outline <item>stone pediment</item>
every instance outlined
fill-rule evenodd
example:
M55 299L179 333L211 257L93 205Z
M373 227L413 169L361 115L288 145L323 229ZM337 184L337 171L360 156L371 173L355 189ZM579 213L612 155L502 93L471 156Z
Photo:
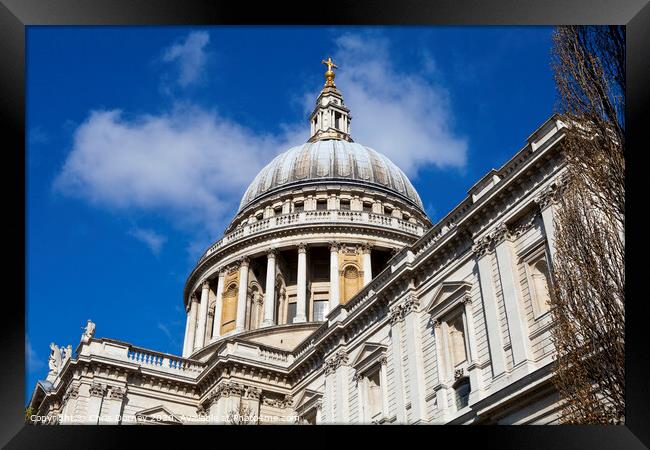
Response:
M308 409L311 407L321 399L323 395L322 393L309 389L305 389L305 391L296 399L294 408L298 411L304 409Z
M357 369L361 368L365 366L369 363L377 359L386 352L387 346L383 344L377 343L368 342L363 345L361 350L353 361L351 366Z
M427 304L424 309L426 312L430 313L443 310L450 300L454 300L463 296L468 295L472 285L466 281L447 281L442 283L437 287L428 303Z
M135 414L137 423L156 424L182 424L182 421L172 412L163 405L159 405L138 412Z

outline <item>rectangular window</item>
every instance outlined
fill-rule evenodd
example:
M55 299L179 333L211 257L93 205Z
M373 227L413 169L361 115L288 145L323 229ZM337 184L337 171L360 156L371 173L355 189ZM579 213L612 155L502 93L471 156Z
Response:
M290 303L288 304L287 315L287 323L289 324L293 323L293 319L296 317L297 311L297 303L293 302L295 303Z
M313 305L313 321L324 321L326 315L328 311L328 300L314 300Z
M327 210L327 200L318 200L317 203L317 210Z
M379 369L368 375L367 379L369 410L371 420L376 420L380 418L382 413L382 397L380 377L380 371Z
M467 360L464 325L462 315L459 315L447 322L450 351L452 362L452 366L455 367Z
M343 210L350 210L350 201L348 200L341 200L340 203L340 209Z
M542 252L529 260L526 264L526 269L528 277L529 290L534 312L535 319L549 311L552 291L552 285L550 272L546 252Z

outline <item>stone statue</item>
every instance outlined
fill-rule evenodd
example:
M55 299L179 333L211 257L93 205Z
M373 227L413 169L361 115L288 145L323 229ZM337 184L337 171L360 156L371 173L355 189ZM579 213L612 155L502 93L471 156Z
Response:
M94 323L89 319L88 318L87 324L84 329L81 340L83 342L89 342L89 341L93 336L94 338L95 327L95 323Z
M72 353L72 347L73 346L69 345L64 349L65 348L61 348L62 358L62 363L64 363L71 357Z
M61 350L53 341L50 345L51 353L49 357L49 363L48 361L50 371L48 375L56 375L59 371L61 367L62 363Z

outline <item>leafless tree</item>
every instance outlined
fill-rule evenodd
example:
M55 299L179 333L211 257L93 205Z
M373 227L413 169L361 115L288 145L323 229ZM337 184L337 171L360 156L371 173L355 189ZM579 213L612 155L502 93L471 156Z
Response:
M625 190L624 177L625 120L624 114L625 72L625 31L621 26L563 26L555 29L553 37L552 67L559 95L559 111L562 121L567 125L565 142L567 173L555 217L555 256L553 262L554 287L551 303L555 324L552 334L557 353L554 380L565 406L562 420L567 423L624 423L624 366L625 286L624 263Z

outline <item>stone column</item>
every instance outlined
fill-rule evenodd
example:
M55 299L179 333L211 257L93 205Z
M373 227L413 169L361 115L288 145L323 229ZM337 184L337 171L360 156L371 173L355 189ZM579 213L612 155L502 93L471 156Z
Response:
M474 245L473 250L477 257L478 261L479 283L480 283L481 293L486 322L485 324L487 332L491 363L494 379L504 374L505 370L505 358L498 314L497 300L494 286L492 278L492 269L490 261L490 247L491 243L490 238L486 237Z
M330 292L329 311L331 311L339 305L339 300L340 296L339 291L339 261L338 257L339 245L338 243L332 242L330 245Z
M188 308L186 311L186 326L184 340L183 347L182 356L185 357L189 354L189 346L190 348L189 341L190 319L190 312Z
M249 258L245 257L240 260L239 285L237 308L236 323L235 332L239 333L245 330L245 325L246 306L248 290L248 280Z
M199 349L203 347L205 343L205 339L207 318L208 306L209 300L208 296L209 292L209 283L206 279L202 284L202 289L200 302L199 315L196 335L195 338L195 348Z
M364 244L362 249L363 253L363 262L364 284L365 287L372 280L373 274L372 276L371 257L371 253L372 245L368 244Z
M355 380L357 391L357 398L358 406L357 404L358 424L364 424L368 421L365 416L367 398L366 400L365 392L367 391L367 387L366 378L362 376L357 372L353 377L354 382Z
M216 291L215 310L215 314L213 324L212 341L216 340L220 336L221 330L221 321L223 301L222 297L223 297L224 280L225 276L225 270L219 271Z
M276 250L272 249L267 253L267 264L266 281L264 305L264 318L262 326L271 326L275 324L275 288L276 266Z
M106 411L106 416L102 418L100 422L101 424L116 425L120 424L125 395L126 395L125 389L118 386L112 386L110 389L104 399L102 408Z
M349 377L348 354L343 350L338 350L336 354L325 363L326 385L326 390L329 384L334 384L335 388L329 391L332 396L337 399L335 400L336 407L332 409L332 422L339 424L349 424Z
M301 323L306 322L306 291L307 287L306 276L306 245L302 243L298 245L298 261L297 284L297 312L296 316L293 320L293 323Z
M522 364L529 366L525 372L532 372L532 351L528 334L526 319L522 310L521 295L518 282L515 277L516 267L513 257L510 231L505 224L501 222L494 235L498 268L500 277L512 352L513 358L513 367Z
M88 393L89 397L87 402L86 413L84 424L98 424L100 421L100 415L104 397L107 391L107 386L100 383L94 382L88 387Z
M387 361L387 357L385 355L380 358L381 369L380 367L380 377L382 396L382 418L389 418L388 403L389 400L387 370L388 371Z
M555 257L555 228L554 223L555 197L558 187L556 183L554 183L542 191L542 193L534 200L539 206L543 222L544 230L550 255L549 254L552 265Z
M198 300L195 294L192 294L190 302L191 303L190 312L190 322L188 340L188 356L191 355L194 350L194 346L196 333L196 325L198 309Z
M419 306L419 301L415 295L410 294L401 305L404 321L406 340L406 349L408 356L408 376L410 392L411 414L411 423L420 423L427 420L427 415L425 401L426 391L425 393L422 348L422 344L417 322L417 313Z
M470 385L471 389L469 402L472 403L482 397L482 376L481 376L476 346L473 314L471 308L471 297L467 293L462 300L463 304L463 321L465 328L465 333L468 352L467 359L469 363L467 368L470 381Z
M389 315L389 319L391 326L391 347L393 370L394 387L396 403L396 424L405 424L406 420L403 381L402 353L401 344L401 326L403 319L401 312L398 308L393 308Z
M446 339L442 327L442 323L438 318L434 323L434 328L435 350L437 365L437 375L438 381L434 389L436 396L436 401L437 407L440 412L437 422L443 423L446 422L449 414L448 407L448 366L450 363L447 350Z

